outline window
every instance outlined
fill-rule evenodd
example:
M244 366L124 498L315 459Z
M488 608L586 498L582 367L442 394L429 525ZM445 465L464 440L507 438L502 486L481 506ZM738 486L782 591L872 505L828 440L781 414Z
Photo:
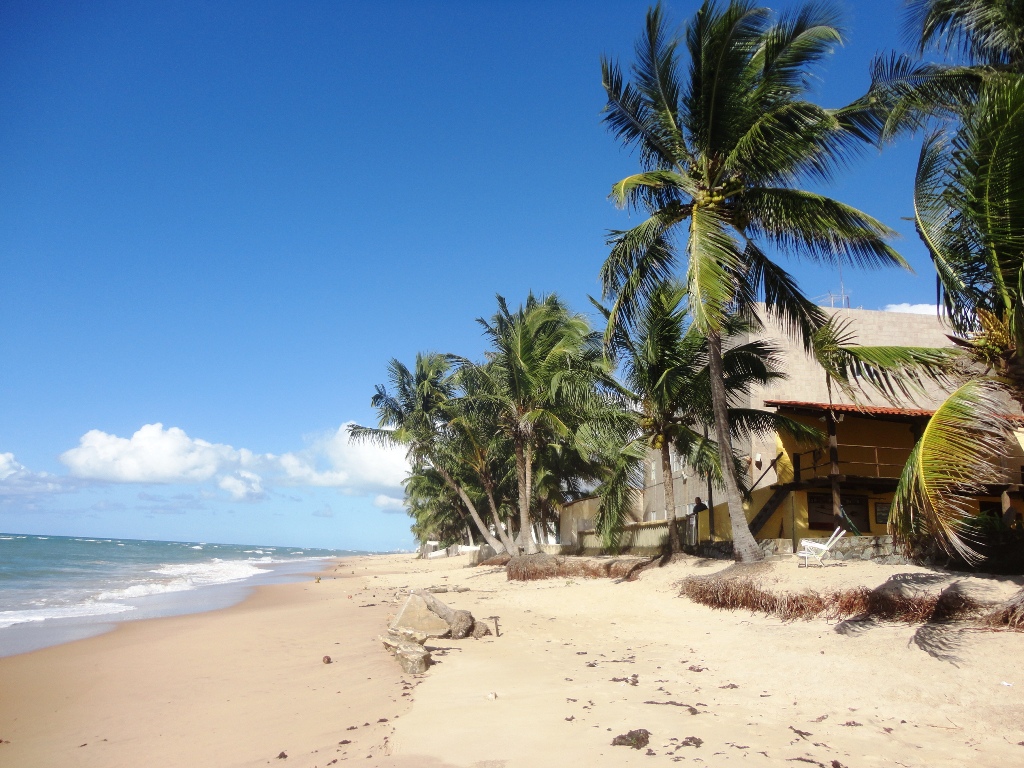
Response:
M876 502L874 506L875 510L874 517L876 525L887 525L891 507L891 503L885 502Z
M813 530L823 530L832 531L837 525L832 513L832 498L830 493L808 493L808 527ZM841 506L860 533L864 533L870 530L868 514L868 500L866 496L858 496L841 494Z

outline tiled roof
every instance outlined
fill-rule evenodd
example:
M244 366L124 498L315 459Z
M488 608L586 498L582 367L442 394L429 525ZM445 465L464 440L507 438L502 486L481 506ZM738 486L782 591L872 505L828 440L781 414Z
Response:
M765 400L764 405L770 407L824 411L833 410L834 412L841 413L859 414L867 416L894 416L927 418L934 414L934 410L929 410L881 406L819 403L800 401Z

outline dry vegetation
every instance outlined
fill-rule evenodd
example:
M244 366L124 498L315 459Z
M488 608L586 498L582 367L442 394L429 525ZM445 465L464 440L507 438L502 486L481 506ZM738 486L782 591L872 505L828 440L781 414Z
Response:
M925 593L908 592L898 581L890 581L874 589L861 586L820 592L812 590L798 592L772 591L761 586L749 568L734 566L720 573L708 576L691 576L680 582L681 594L698 603L714 608L731 610L744 609L788 620L821 618L829 620L841 620L871 617L891 621L919 623L973 619L984 625L1024 631L1024 590L998 606L979 601L953 584L939 592Z

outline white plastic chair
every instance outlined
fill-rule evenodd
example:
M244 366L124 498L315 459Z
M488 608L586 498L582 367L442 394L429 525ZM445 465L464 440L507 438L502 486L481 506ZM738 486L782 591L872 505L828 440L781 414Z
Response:
M803 546L805 548L796 555L804 559L804 567L808 567L810 559L814 559L820 566L824 565L822 559L846 532L842 527L837 527L831 536L825 544L807 541L804 541Z

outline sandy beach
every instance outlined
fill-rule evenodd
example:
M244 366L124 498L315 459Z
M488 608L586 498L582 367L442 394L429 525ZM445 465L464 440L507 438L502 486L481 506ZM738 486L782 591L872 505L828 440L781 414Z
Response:
M0 660L0 766L329 766L357 759L364 765L450 767L662 764L872 766L1004 766L1024 763L1022 634L948 626L790 622L739 612L714 611L677 596L679 579L726 567L726 562L691 559L647 572L637 581L577 580L510 583L500 568L465 568L464 558L423 561L400 555L345 559L314 582L263 587L239 606L211 613L126 623L109 634ZM440 585L467 586L470 591L437 595L454 607L468 609L478 618L499 616L500 637L433 641L435 665L421 678L406 677L377 641L405 589ZM912 567L856 563L805 571L788 562L776 566L786 585L880 584L895 573L929 573ZM645 750L611 745L612 737L641 727L651 733ZM996 579L990 588L1009 592L1016 582Z

